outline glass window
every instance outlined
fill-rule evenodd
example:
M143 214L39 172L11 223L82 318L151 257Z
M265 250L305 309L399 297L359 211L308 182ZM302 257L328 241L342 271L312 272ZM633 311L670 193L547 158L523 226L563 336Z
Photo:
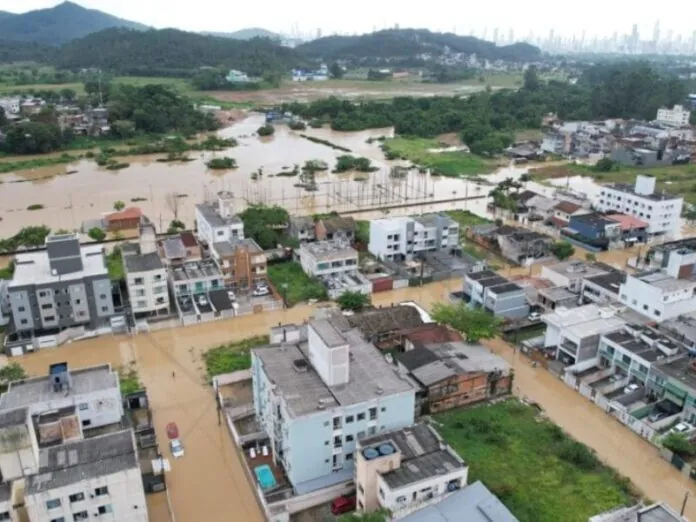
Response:
M60 499L51 499L46 502L46 506L47 510L49 510L57 508L61 506L61 502Z
M76 521L89 520L89 516L87 511L80 511L82 512L75 513L73 516L73 520Z
M94 490L95 497L96 496L108 495L109 491L107 486L102 486L104 487L99 487Z
M354 416L352 415L348 415L350 416L346 416L345 422L347 423L351 423L354 422Z
M113 511L111 503L103 506L99 506L98 511L100 515L103 514L112 513Z

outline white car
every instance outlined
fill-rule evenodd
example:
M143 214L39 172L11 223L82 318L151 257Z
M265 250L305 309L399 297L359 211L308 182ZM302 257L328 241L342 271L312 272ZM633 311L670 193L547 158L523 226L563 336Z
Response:
M637 390L639 387L639 385L634 383L627 385L623 390L624 394L627 394Z
M170 449L173 457L176 459L180 458L184 456L184 449L179 439L174 439L170 441Z
M533 312L528 316L528 320L533 322L538 321L541 319L541 314L538 312Z
M229 300L233 302L236 301L236 296L234 292L232 291L228 291L228 296Z
M671 432L679 434L685 434L693 429L692 426L687 423L683 422L679 422L676 426L672 428Z
M206 306L208 305L208 301L206 297L204 296L200 296L198 299L198 304L201 306Z
M256 287L252 292L252 296L256 297L268 295L270 292L268 288L266 287Z

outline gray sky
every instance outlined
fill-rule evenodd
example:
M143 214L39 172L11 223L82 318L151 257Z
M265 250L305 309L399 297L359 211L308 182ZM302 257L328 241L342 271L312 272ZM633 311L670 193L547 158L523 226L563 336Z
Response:
M303 33L315 33L320 27L325 35L336 32L361 33L388 26L415 27L469 34L472 28L479 37L487 26L487 38L491 39L495 27L506 36L511 27L517 40L531 32L546 36L552 27L557 34L580 36L584 28L587 38L596 35L628 34L636 22L642 39L651 39L655 22L660 17L662 38L666 37L669 29L689 39L694 29L693 17L683 15L696 9L692 0L674 0L667 10L626 0L586 0L580 4L560 3L556 0L534 0L527 2L508 0L501 2L465 2L453 0L438 4L425 4L400 0L353 0L344 4L321 0L266 0L262 3L212 0L76 0L83 6L102 10L111 14L158 28L171 27L194 31L215 31L226 32L248 27L262 27L278 32L289 33L295 23ZM0 10L19 12L55 6L61 0L0 0ZM344 5L352 8L339 11Z

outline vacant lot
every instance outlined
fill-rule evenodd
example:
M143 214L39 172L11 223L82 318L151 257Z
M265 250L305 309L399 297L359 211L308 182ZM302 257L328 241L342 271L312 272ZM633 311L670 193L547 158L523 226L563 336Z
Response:
M250 349L256 347L268 344L269 340L269 336L265 335L261 335L221 345L211 349L203 354L203 358L205 363L207 377L210 379L217 375L248 369L251 365Z
M449 146L435 139L402 137L397 137L385 140L382 146L386 156L392 159L401 158L433 171L433 173L449 177L470 176L492 172L496 168L494 163L464 151L451 151L433 152Z
M470 482L481 480L493 491L521 522L586 522L591 515L634 501L629 481L601 463L590 449L566 435L557 425L540 418L537 410L516 400L510 400L490 406L482 406L438 415L434 418L442 424L439 430L442 435L470 466Z
M326 298L327 292L323 284L317 280L311 278L305 274L300 264L296 262L286 262L268 266L268 277L280 294L286 298L288 306L290 306L313 299L317 299L321 300Z

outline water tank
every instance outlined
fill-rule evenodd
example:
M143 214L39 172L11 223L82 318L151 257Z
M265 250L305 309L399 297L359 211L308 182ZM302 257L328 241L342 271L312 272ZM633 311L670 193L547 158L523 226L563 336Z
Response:
M379 457L380 455L379 451L377 449L373 448L368 448L363 451L363 455L366 460L372 460Z
M458 483L455 481L450 481L447 486L447 490L450 492L457 490L459 487Z
M393 445L389 444L383 444L378 447L379 454L382 456L392 455L395 451Z

